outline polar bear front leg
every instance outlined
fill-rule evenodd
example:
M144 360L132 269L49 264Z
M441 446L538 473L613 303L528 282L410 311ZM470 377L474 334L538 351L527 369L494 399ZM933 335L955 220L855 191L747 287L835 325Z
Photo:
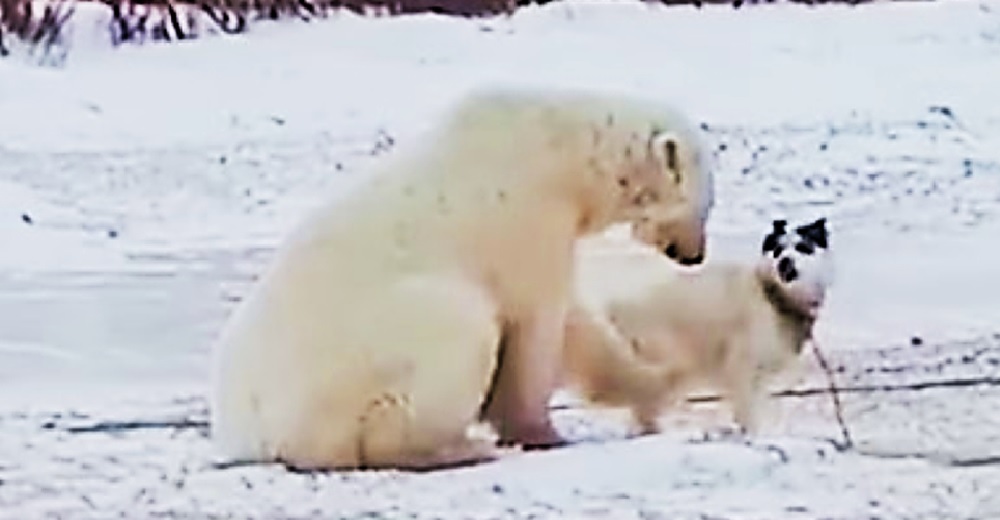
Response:
M500 362L486 406L485 415L498 431L501 443L520 444L526 449L554 447L566 443L552 425L548 409L550 399L559 382L560 369L564 331L565 307L559 307L536 313L527 319L516 321L505 329Z

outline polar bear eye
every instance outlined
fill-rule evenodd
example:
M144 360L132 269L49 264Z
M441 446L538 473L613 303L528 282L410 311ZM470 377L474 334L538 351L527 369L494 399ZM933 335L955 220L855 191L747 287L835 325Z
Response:
M632 203L637 206L643 206L651 204L657 202L659 198L657 194L649 190L644 190L634 195Z

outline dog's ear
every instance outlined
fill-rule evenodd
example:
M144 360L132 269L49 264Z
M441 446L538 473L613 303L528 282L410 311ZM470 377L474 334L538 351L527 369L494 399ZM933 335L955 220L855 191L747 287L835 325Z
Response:
M776 250L780 242L780 237L786 234L787 221L783 219L773 220L771 232L767 234L763 240L762 247L762 253L765 253Z
M825 249L828 248L829 234L826 226L826 217L820 218L809 224L799 227L796 231L801 235L807 238L813 242L818 246Z

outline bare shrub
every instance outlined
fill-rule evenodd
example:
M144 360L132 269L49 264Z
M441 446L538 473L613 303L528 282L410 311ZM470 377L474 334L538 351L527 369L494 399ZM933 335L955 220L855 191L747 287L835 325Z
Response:
M25 42L32 50L40 50L45 58L54 49L62 45L64 27L73 14L75 7L75 0L54 0L45 2L28 0L0 0L0 56L9 55L8 36Z
M111 15L110 34L113 45L130 42L187 40L197 36L200 17L226 34L244 33L253 21L292 18L307 20L326 16L329 12L342 9L369 16L410 14L428 12L454 16L473 17L511 14L520 7L531 4L546 4L556 0L78 0L82 2L99 3L107 7ZM65 25L73 13L76 0L0 0L0 57L10 54L9 37L21 40L31 48L40 48L46 53L63 42ZM737 8L750 3L770 3L775 0L642 0L652 4L678 5L729 4ZM797 3L843 3L856 4L869 0L790 0Z

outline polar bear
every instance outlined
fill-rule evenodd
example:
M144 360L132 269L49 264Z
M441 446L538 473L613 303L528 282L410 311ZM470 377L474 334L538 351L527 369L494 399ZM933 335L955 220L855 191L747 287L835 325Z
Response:
M395 468L425 469L492 460L499 455L498 441L530 448L552 446L563 442L550 423L547 404L557 385L565 311L572 285L574 240L620 222L655 230L655 245L681 263L699 263L704 256L704 226L713 202L713 179L697 129L674 107L620 94L492 86L466 95L417 143L395 149L350 196L323 204L290 234L251 293L232 314L214 346L211 403L212 437L220 455L232 462L277 461L299 469Z
M788 230L786 220L777 220L762 241L761 253L755 262L708 262L693 269L679 267L645 245L626 238L600 236L577 241L576 297L567 314L562 382L587 400L598 405L629 407L642 434L659 431L658 418L663 410L681 401L691 390L720 390L732 408L734 421L746 434L758 432L760 412L770 385L779 381L789 382L799 376L801 355L832 282L832 263L825 217Z

